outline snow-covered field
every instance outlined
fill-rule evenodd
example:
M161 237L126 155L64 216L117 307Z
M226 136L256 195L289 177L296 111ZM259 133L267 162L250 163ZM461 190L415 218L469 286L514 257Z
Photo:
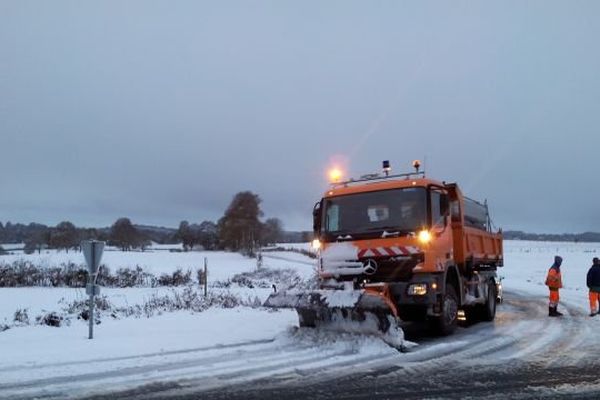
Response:
M562 299L585 310L589 309L588 300L588 292L586 284L586 275L594 257L600 257L600 243L576 243L521 241L504 241L505 267L499 270L499 276L504 277L503 284L505 289L511 291L519 291L544 297L548 295L548 290L544 283L548 269L552 264L555 255L559 255L564 259L561 269L564 288L560 293Z
M292 328L298 322L294 311L274 311L261 308L239 307L228 309L214 307L202 312L194 313L187 311L170 312L148 318L104 318L95 330L96 339L87 340L87 322L74 319L70 325L57 328L39 325L15 327L0 333L0 393L9 397L48 395L60 397L77 396L105 391L108 383L111 389L126 389L157 380L176 381L185 378L218 376L222 379L213 385L236 381L236 371L254 371L241 379L254 379L267 376L273 368L286 372L336 366L347 368L359 362L366 364L393 359L408 362L419 355L443 353L453 346L468 346L464 339L451 343L419 348L408 354L400 354L377 339L345 335L317 337L296 332ZM539 300L540 321L545 321L544 308L547 290L543 283L548 268L557 254L563 257L563 280L566 288L560 292L565 305L570 307L572 318L586 318L590 324L600 328L600 317L593 321L587 316L588 304L585 277L593 257L600 254L600 244L505 241L505 267L499 271L507 298L523 294ZM111 269L139 266L155 274L171 272L178 268L195 270L202 268L205 256L209 263L209 291L228 291L240 296L257 296L262 302L270 292L271 288L223 287L214 284L227 281L237 274L257 270L256 260L225 252L197 252L181 253L161 251L139 253L106 252L102 261ZM30 315L60 308L60 304L85 297L84 289L52 288L0 288L0 322L12 320L15 310L27 308ZM297 252L263 252L263 268L277 270L294 269L302 279L310 279L314 272L314 260ZM106 288L103 292L114 305L130 305L142 303L152 296L184 289L158 288ZM0 263L24 259L49 267L69 262L83 264L81 253L44 252L32 255L14 254L0 257ZM514 337L525 327L526 321L513 321L517 312L508 305L499 307L498 331L504 330ZM564 333L554 328L544 339L551 341ZM255 354L251 362L239 358L243 347L245 354ZM308 250L308 244L289 245L296 249ZM529 347L522 354L535 353L535 347ZM598 329L589 329L590 336Z

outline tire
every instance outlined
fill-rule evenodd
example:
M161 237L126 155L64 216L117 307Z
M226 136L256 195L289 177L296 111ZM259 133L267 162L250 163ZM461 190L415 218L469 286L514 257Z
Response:
M496 286L494 281L490 280L488 283L488 293L486 301L481 310L481 320L484 321L490 322L495 319L497 304L497 299Z
M465 316L466 318L466 322L463 326L469 326L481 320L481 311L479 307L471 306L467 306L469 307L464 307Z
M302 328L315 328L316 326L316 313L314 310L304 309L299 309L295 310L297 311L299 319L299 326Z
M434 319L435 329L439 335L446 336L452 334L455 330L458 324L458 313L459 303L456 290L452 284L448 283L446 286L442 308L442 315Z

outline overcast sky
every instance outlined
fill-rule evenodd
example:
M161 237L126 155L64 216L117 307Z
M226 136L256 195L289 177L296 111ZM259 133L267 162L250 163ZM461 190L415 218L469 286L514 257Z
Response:
M405 2L399 1L109 1L89 2L0 0L0 221L56 223L68 219L79 225L105 226L124 215L139 223L176 226L182 218L195 222L219 218L236 192L250 189L261 196L266 217L280 217L287 229L310 229L312 206L326 188L325 170L335 160L345 162L351 176L379 171L381 160L390 159L396 173L408 169L413 158L425 159L429 177L458 182L470 197L488 199L495 224L510 229L546 232L600 231L600 1Z

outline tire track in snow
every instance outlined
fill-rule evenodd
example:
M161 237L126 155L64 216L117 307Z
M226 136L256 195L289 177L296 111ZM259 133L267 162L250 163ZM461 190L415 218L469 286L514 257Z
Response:
M546 304L543 299L516 295L506 301L505 310L500 309L497 321L493 323L480 323L458 331L455 336L424 341L416 350L408 353L382 352L371 354L360 349L363 341L351 342L346 346L327 348L334 342L320 341L318 332L314 334L313 342L304 340L281 342L276 339L210 347L99 360L110 370L98 372L67 374L26 381L16 381L0 383L0 394L15 399L39 396L60 398L106 392L106 387L112 387L114 393L92 397L98 399L167 397L218 391L227 387L272 387L321 383L355 375L377 377L397 377L401 380L413 379L428 370L450 369L477 364L503 363L513 359L519 363L529 360L553 365L566 362L557 358L559 353L576 348L586 341L585 336L592 330L588 323L582 326L584 319L580 310L566 304L567 315L561 319L551 319L546 316ZM55 370L60 375L61 368L82 367L82 362L17 367L23 370L40 371Z
M21 392L30 389L44 388L46 390L52 386L71 383L76 386L81 386L82 383L108 380L110 382L125 380L139 375L160 373L161 376L167 376L170 371L181 371L196 368L203 370L210 369L211 372L222 370L228 371L235 368L236 363L246 363L250 360L260 363L264 360L275 360L292 356L300 357L307 353L312 353L316 351L307 347L300 347L286 351L278 347L273 347L249 351L217 352L209 357L197 357L183 361L170 358L164 359L160 362L138 366L123 367L118 365L109 366L109 369L105 371L75 374L51 376L46 378L23 381L17 378L13 382L0 384L0 393Z
M31 365L16 365L8 367L0 367L0 372L5 371L26 370L47 368L50 367L73 366L78 365L86 365L93 363L114 362L119 361L143 359L193 353L205 352L212 350L229 349L233 348L246 347L255 345L266 344L274 342L274 339L266 339L264 340L255 340L235 343L194 348L190 349L186 349L149 353L138 355L90 359L78 361L68 361L57 363L46 363Z
M291 372L299 370L336 368L343 365L351 365L358 360L362 362L376 356L362 358L352 346L335 347L331 350L304 342L285 347L275 339L257 349L253 342L251 351L241 345L224 349L209 348L212 352L210 357L204 357L200 354L190 360L178 361L172 357L165 357L159 362L148 365L128 367L123 368L122 365L109 365L110 370L106 371L55 376L27 381L18 380L0 385L0 393L14 399L41 396L51 398L77 394L81 395L96 391L106 391L107 386L125 388L138 386L154 381L162 381L168 384L171 379L175 381L186 379L196 382L201 381L203 387L216 387L236 382L246 381L274 375L283 371Z

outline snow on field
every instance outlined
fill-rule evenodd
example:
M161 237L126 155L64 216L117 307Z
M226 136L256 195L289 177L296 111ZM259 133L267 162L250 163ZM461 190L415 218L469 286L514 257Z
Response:
M146 271L157 275L171 272L179 268L195 270L203 266L205 256L208 261L208 277L210 290L220 290L213 287L232 278L236 274L255 271L257 267L257 260L236 253L220 252L132 252L106 251L101 262L114 272L119 268L140 266ZM0 322L9 323L17 309L27 309L31 318L52 311L59 311L62 306L75 300L83 300L87 298L84 288L63 288L28 287L26 288L0 288ZM301 254L289 252L267 252L263 258L263 267L271 270L292 269L303 279L310 279L314 274L314 260ZM152 295L163 295L172 291L181 291L181 288L156 287L158 288L102 288L102 292L115 307L126 306L145 303ZM84 264L83 255L79 252L66 252L47 251L40 254L14 254L0 257L0 262L9 264L15 261L26 260L44 268L59 266L64 263ZM239 296L244 299L256 296L263 302L272 290L269 284L266 288L250 288L232 286L224 290Z
M0 288L0 322L9 323L17 309L27 309L28 316L33 319L36 316L46 314L47 312L58 311L63 307L72 302L85 300L89 298L86 294L84 288L58 288L36 287L28 287L24 288ZM158 287L156 288L102 288L102 295L105 295L112 304L117 307L123 307L136 304L142 304L154 295L163 295L168 293L174 289L166 287ZM174 290L182 290L180 287Z
M22 250L25 246L25 243L21 243L13 244L15 243L1 244L0 242L0 246L6 251Z
M548 290L544 283L548 269L552 265L555 255L559 255L564 259L561 267L564 289L560 291L561 299L588 311L588 290L586 284L587 271L591 267L593 257L600 257L600 243L539 242L529 241L505 241L504 245L505 257L505 266L499 270L499 276L504 277L503 284L505 290L520 291L541 296L548 296Z
M195 314L184 312L167 313L153 318L128 318L121 320L108 320L95 327L95 337L93 341L87 339L87 324L83 322L66 327L56 328L44 326L35 326L8 330L0 334L0 347L11 365L20 365L57 362L70 362L102 358L125 357L149 353L159 353L257 340L272 339L296 321L295 312L279 312L269 313L249 308L237 308L235 309L215 309L210 312ZM8 378L7 373L3 367L0 371L0 379Z
M315 251L311 245L311 243L278 243L275 247L283 248L287 250L299 250L314 253Z
M149 251L139 252L105 251L102 258L102 265L106 266L113 272L120 268L126 268L135 269L138 265L146 272L151 273L157 276L164 273L171 273L177 269L196 271L204 267L204 257L208 259L209 275L209 280L225 280L234 274L252 270L256 267L256 260L234 253L214 251L198 252L187 252ZM43 268L48 268L70 263L85 266L85 262L81 252L73 251L68 252L51 250L46 250L39 254L13 254L0 256L0 262L10 263L21 260L27 261Z

